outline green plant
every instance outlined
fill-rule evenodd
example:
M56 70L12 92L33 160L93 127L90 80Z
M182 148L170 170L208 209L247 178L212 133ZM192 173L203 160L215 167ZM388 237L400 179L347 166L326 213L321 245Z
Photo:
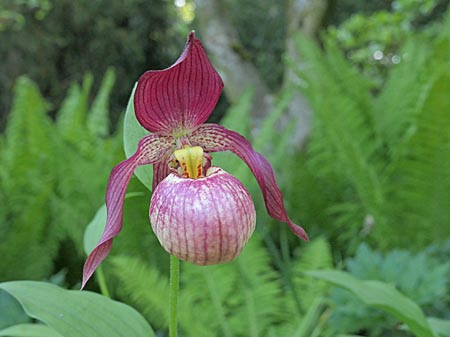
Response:
M361 12L357 12L337 27L332 26L328 28L327 34L339 45L339 49L344 51L347 57L351 62L359 67L362 71L377 87L381 87L391 68L402 61L405 55L401 50L405 39L409 38L413 34L421 30L425 30L432 36L436 28L436 19L440 17L448 3L445 1L435 0L417 1L405 0L392 1L389 10L381 10L368 14Z
M130 88L126 86L136 80L140 73L150 65L161 67L172 55L171 47L158 48L158 41L165 39L170 40L171 28L169 9L174 4L158 1L145 2L138 0L132 0L125 2L95 1L81 0L76 2L68 0L2 0L0 6L0 57L3 61L0 65L0 125L3 126L11 105L10 93L16 80L20 76L25 75L37 83L44 96L56 109L60 104L73 81L81 82L85 73L90 72L94 77L93 88L98 89L103 75L110 66L115 68L121 84L115 87L109 101L112 108L110 112L113 120L117 120L128 97Z
M178 316L181 332L187 336L259 336L267 334L273 336L308 336L323 329L326 318L322 317L325 307L322 296L327 289L326 284L304 277L303 270L331 268L331 255L330 248L325 240L321 239L314 240L306 247L290 258L289 267L282 270L274 269L272 251L263 245L259 236L254 236L242 254L233 262L222 265L203 267L182 263L181 284ZM138 308L157 331L163 331L167 326L169 319L169 312L167 306L169 291L167 263L168 258L151 233L150 226L139 223L148 232L145 236L152 237L151 243L144 254L138 250L112 249L112 257L105 260L104 271L108 275L106 283L110 294ZM90 252L100 237L106 222L106 214L103 206L87 228L85 236L86 253ZM131 231L125 229L115 243L119 245L135 244L143 240L135 238L135 228ZM135 212L125 212L124 217L125 227L132 225ZM301 289L301 293L294 293L286 285L286 278L290 279L295 288ZM125 210L133 204L138 204L141 198L137 196L132 203L126 203ZM300 311L296 304L301 302Z
M399 292L396 288L389 284L377 281L361 281L344 272L332 270L324 271L312 271L307 273L308 275L325 280L350 291L362 301L368 305L383 310L399 321L405 324L413 335L419 337L436 337L437 333L440 329L434 320L427 319L419 306L413 301ZM372 330L370 335L379 336L378 332Z
M317 289L317 282L307 282L304 276L296 273L292 276L295 283L304 285L305 291L310 291L309 298L317 297L309 303L305 298L304 310L298 314L291 292L283 288L283 280L278 271L271 266L271 256L258 238L254 237L247 246L241 256L229 264L215 266L201 267L183 263L182 268L181 290L179 301L179 321L181 330L185 336L259 336L263 335L282 336L309 336L299 332L307 333L322 328L317 323L324 309L324 303L317 300L327 287ZM145 316L157 330L164 329L167 325L168 319L167 302L169 293L167 275L155 266L131 256L118 255L112 258L113 274L118 279L117 294L120 298L131 303L141 310ZM297 258L292 261L293 265L306 265L313 252L328 259L329 253L322 243L313 244L316 248L305 251L301 258ZM321 263L311 264L310 268L323 267Z
M440 260L427 254L427 250L414 254L405 250L393 250L384 255L372 250L366 244L362 244L358 247L355 257L346 260L346 267L352 276L361 280L374 280L381 281L394 286L403 294L419 305L429 315L441 317L446 313L442 309L447 307L450 299L447 294L450 288L448 276L450 272L450 263L445 260ZM370 331L371 335L376 336L387 330L392 330L397 321L378 310L374 310L359 301L347 291L336 288L331 291L330 298L334 309L329 322L332 329L337 332L346 333L352 333L360 331Z
M90 75L86 76L81 87L77 84L73 85L54 121L47 114L50 107L41 95L36 85L30 80L24 77L18 79L15 89L14 103L4 135L0 136L0 160L2 164L0 170L0 231L3 241L0 247L0 254L4 256L0 269L1 280L24 279L43 279L64 268L78 281L78 272L70 267L79 263L77 259L81 258L81 249L83 226L95 211L96 205L102 201L109 163L121 157L120 134L109 136L108 107L109 94L115 79L111 69L105 76L103 83L92 105L87 104L92 80Z
M406 42L403 51L412 57L407 57L390 71L387 81L380 92L373 92L371 83L350 63L344 57L332 39L326 39L324 52L306 39L298 38L298 48L305 62L299 73L305 83L301 89L306 95L314 111L313 127L305 165L321 183L322 194L335 196L324 210L329 216L328 221L338 233L337 240L350 243L347 249L354 250L361 238L367 237L385 249L396 247L423 247L435 240L440 241L450 236L449 190L450 186L449 161L450 108L449 91L449 45L450 14L448 12L439 29L440 33L430 40L418 34Z
M83 337L87 335L94 337L123 337L127 336L144 337L154 337L155 335L151 328L141 315L132 308L123 304L91 292L82 292L75 290L66 290L44 282L22 281L0 283L0 290L5 291L18 300L27 314L31 317L40 320L37 324L26 324L16 325L0 331L0 336L22 336L26 331L28 336L75 337Z

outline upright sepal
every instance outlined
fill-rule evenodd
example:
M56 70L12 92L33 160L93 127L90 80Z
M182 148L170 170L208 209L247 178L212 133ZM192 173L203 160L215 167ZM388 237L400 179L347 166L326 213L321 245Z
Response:
M123 205L125 197L125 193L131 177L135 169L139 165L154 164L167 156L167 152L175 146L172 136L162 136L151 134L144 137L139 143L137 151L131 157L115 166L112 171L109 179L106 194L107 220L106 226L101 238L97 245L89 255L84 265L82 289L85 285L103 259L107 256L111 248L113 238L120 232L122 227Z
M288 216L284 204L282 194L275 180L274 173L271 164L260 154L255 151L247 140L241 135L216 124L204 124L197 128L192 134L190 138L192 145L201 145L205 152L231 151L241 158L249 167L256 179L262 192L267 210L270 216L279 221L286 222L295 235L308 242L308 237L303 228L295 224Z
M164 70L156 71L148 71L139 78L134 101L136 117L143 127L152 132L163 132L167 133L188 131L205 122L212 112L222 91L223 83L220 77L211 64L205 52L201 43L192 31L189 36L184 51L176 62L170 67Z

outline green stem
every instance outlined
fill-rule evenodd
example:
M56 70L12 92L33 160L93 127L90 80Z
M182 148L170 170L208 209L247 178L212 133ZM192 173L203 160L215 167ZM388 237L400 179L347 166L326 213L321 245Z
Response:
M96 276L100 289L101 293L105 296L111 298L110 293L107 286L106 281L102 267L103 266L98 266L96 272Z
M178 258L170 254L170 288L169 301L170 305L169 334L170 337L177 337L177 308L179 285L179 275L180 271L179 262Z

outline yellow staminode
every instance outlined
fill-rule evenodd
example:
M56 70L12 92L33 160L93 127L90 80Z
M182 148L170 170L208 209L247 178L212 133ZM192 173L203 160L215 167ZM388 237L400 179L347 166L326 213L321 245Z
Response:
M179 163L183 173L183 177L189 178L196 179L203 176L202 168L203 162L203 149L199 146L189 147L191 146L185 146L184 148L174 151L174 155Z

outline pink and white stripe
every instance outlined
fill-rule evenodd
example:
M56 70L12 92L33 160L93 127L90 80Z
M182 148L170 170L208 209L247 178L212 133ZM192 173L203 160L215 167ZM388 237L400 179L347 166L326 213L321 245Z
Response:
M254 205L250 195L240 181L223 170L217 167L210 167L205 177L194 179L187 179L172 173L159 184L153 194L150 206L150 221L154 232L165 250L183 260L199 265L208 265L228 262L238 256L248 241L255 228L256 216Z

